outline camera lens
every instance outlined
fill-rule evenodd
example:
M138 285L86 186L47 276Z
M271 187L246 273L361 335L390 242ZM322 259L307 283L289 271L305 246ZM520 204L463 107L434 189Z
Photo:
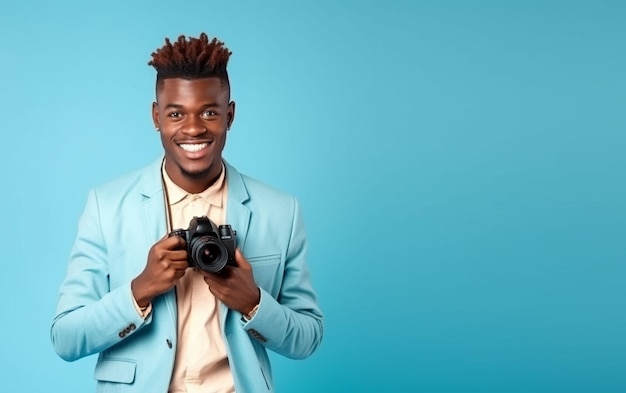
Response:
M201 254L200 259L202 259L203 263L207 264L211 264L215 262L220 257L221 253L219 248L214 244L206 244L201 250Z
M190 256L194 264L201 269L210 272L218 272L227 264L227 251L217 238L206 236L198 237L193 239L190 246Z

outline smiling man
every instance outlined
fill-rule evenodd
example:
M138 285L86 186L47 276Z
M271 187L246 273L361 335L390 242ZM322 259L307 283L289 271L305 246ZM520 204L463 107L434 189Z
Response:
M266 348L291 358L306 358L316 350L322 339L323 319L307 269L305 232L297 200L241 173L222 158L227 135L235 117L235 103L231 100L227 64L231 53L221 42L203 33L197 38L183 36L155 51L149 64L156 68L156 101L152 106L152 119L161 139L165 154L149 166L90 191L69 262L67 275L61 286L51 336L56 353L68 361L99 353L95 371L98 392L273 392L271 368Z

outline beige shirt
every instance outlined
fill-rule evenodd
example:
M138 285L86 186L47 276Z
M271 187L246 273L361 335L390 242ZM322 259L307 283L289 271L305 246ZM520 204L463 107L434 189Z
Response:
M178 336L174 368L169 390L170 393L209 393L227 393L234 392L234 384L228 361L226 349L219 322L219 302L209 290L201 273L189 267L176 286L178 313ZM207 216L218 225L225 224L227 186L225 180L225 167L216 182L202 193L196 194L189 194L174 183L167 174L163 166L162 171L169 199L172 229L180 228L188 229L190 220L195 216Z

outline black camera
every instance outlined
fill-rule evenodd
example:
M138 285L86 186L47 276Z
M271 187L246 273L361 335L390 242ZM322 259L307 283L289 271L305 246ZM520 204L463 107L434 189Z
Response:
M218 226L206 216L191 218L188 230L180 229L175 229L168 236L178 236L184 239L186 244L185 246L188 253L187 259L189 267L197 267L207 272L219 272L227 265L235 266L236 231L232 229L230 225L222 225Z

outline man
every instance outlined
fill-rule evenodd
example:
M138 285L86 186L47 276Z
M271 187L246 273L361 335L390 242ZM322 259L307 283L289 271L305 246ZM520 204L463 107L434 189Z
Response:
M55 351L68 362L99 352L95 373L98 392L273 392L272 374L266 348L291 358L306 358L321 344L323 319L306 265L306 242L301 214L296 200L240 173L222 158L227 133L235 118L235 103L231 101L227 64L231 52L217 39L210 40L203 32L198 39L181 36L172 44L167 38L164 46L153 53L149 63L157 70L156 101L152 107L152 116L164 149L164 156L145 168L90 191L69 262L67 275L60 289L56 316L50 330ZM237 248L228 265L216 272L197 267L188 252L193 231L189 226L193 217L218 225L231 224ZM216 255L197 254L199 260L212 261ZM170 236L176 227L187 230Z

